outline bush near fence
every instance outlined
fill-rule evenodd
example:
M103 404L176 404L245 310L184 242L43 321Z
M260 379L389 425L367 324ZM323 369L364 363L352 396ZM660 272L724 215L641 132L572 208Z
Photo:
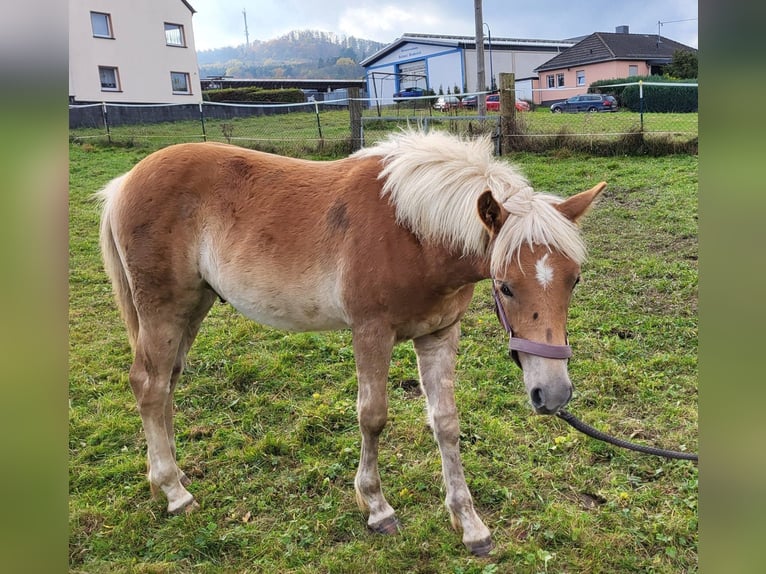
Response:
M643 109L641 105L639 94L639 86L627 86L623 93L624 107L634 111L644 110L644 112L671 113L676 112L681 113L696 112L698 108L698 87L688 86L673 87L669 86L643 86Z
M264 89L256 87L246 87L242 88L231 88L203 91L203 100L213 102L237 102L260 103L302 103L306 102L306 98L303 92L299 89Z
M598 81L592 83L588 90L589 93L602 93L612 95L618 100L619 106L634 112L679 113L698 112L698 88L694 86L651 85L651 83L673 84L696 83L697 79L679 80L657 75L653 76L636 76ZM643 89L643 109L640 100L640 88L636 83L640 81L645 82Z

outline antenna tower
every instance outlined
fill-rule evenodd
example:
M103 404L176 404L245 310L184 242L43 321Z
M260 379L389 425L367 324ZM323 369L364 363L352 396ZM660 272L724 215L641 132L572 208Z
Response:
M249 34L248 30L247 19L246 11L243 7L244 28L246 39L246 48L249 48Z

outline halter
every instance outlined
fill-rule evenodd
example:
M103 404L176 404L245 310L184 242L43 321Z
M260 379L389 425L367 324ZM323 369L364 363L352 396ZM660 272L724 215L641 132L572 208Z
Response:
M554 345L536 342L514 336L509 322L502 307L497 289L494 280L492 288L496 313L501 323L506 331L509 335L509 352L520 367L520 363L513 351L518 351L547 358L558 359L569 359L572 355L572 349L568 344L564 345Z

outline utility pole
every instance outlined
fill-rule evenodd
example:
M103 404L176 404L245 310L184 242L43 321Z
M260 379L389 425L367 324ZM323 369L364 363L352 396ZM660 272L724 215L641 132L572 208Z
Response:
M486 22L482 25L487 28L488 34L489 60L490 64L490 91L493 92L496 90L496 86L493 68L493 62L492 43L491 30Z
M477 71L477 92L483 92L486 84L485 77L484 49L483 32L482 0L474 0L475 8L475 24ZM477 101L478 116L482 117L486 115L486 103L485 94L478 94Z

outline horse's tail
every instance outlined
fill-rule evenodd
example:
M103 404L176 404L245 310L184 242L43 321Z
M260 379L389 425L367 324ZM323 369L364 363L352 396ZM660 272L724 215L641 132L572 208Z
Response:
M119 201L120 192L123 186L127 173L111 181L95 195L102 203L102 211L100 229L100 247L106 273L110 278L118 308L125 323L131 348L134 349L138 333L138 316L133 300L129 279L115 240L113 229L114 208Z

